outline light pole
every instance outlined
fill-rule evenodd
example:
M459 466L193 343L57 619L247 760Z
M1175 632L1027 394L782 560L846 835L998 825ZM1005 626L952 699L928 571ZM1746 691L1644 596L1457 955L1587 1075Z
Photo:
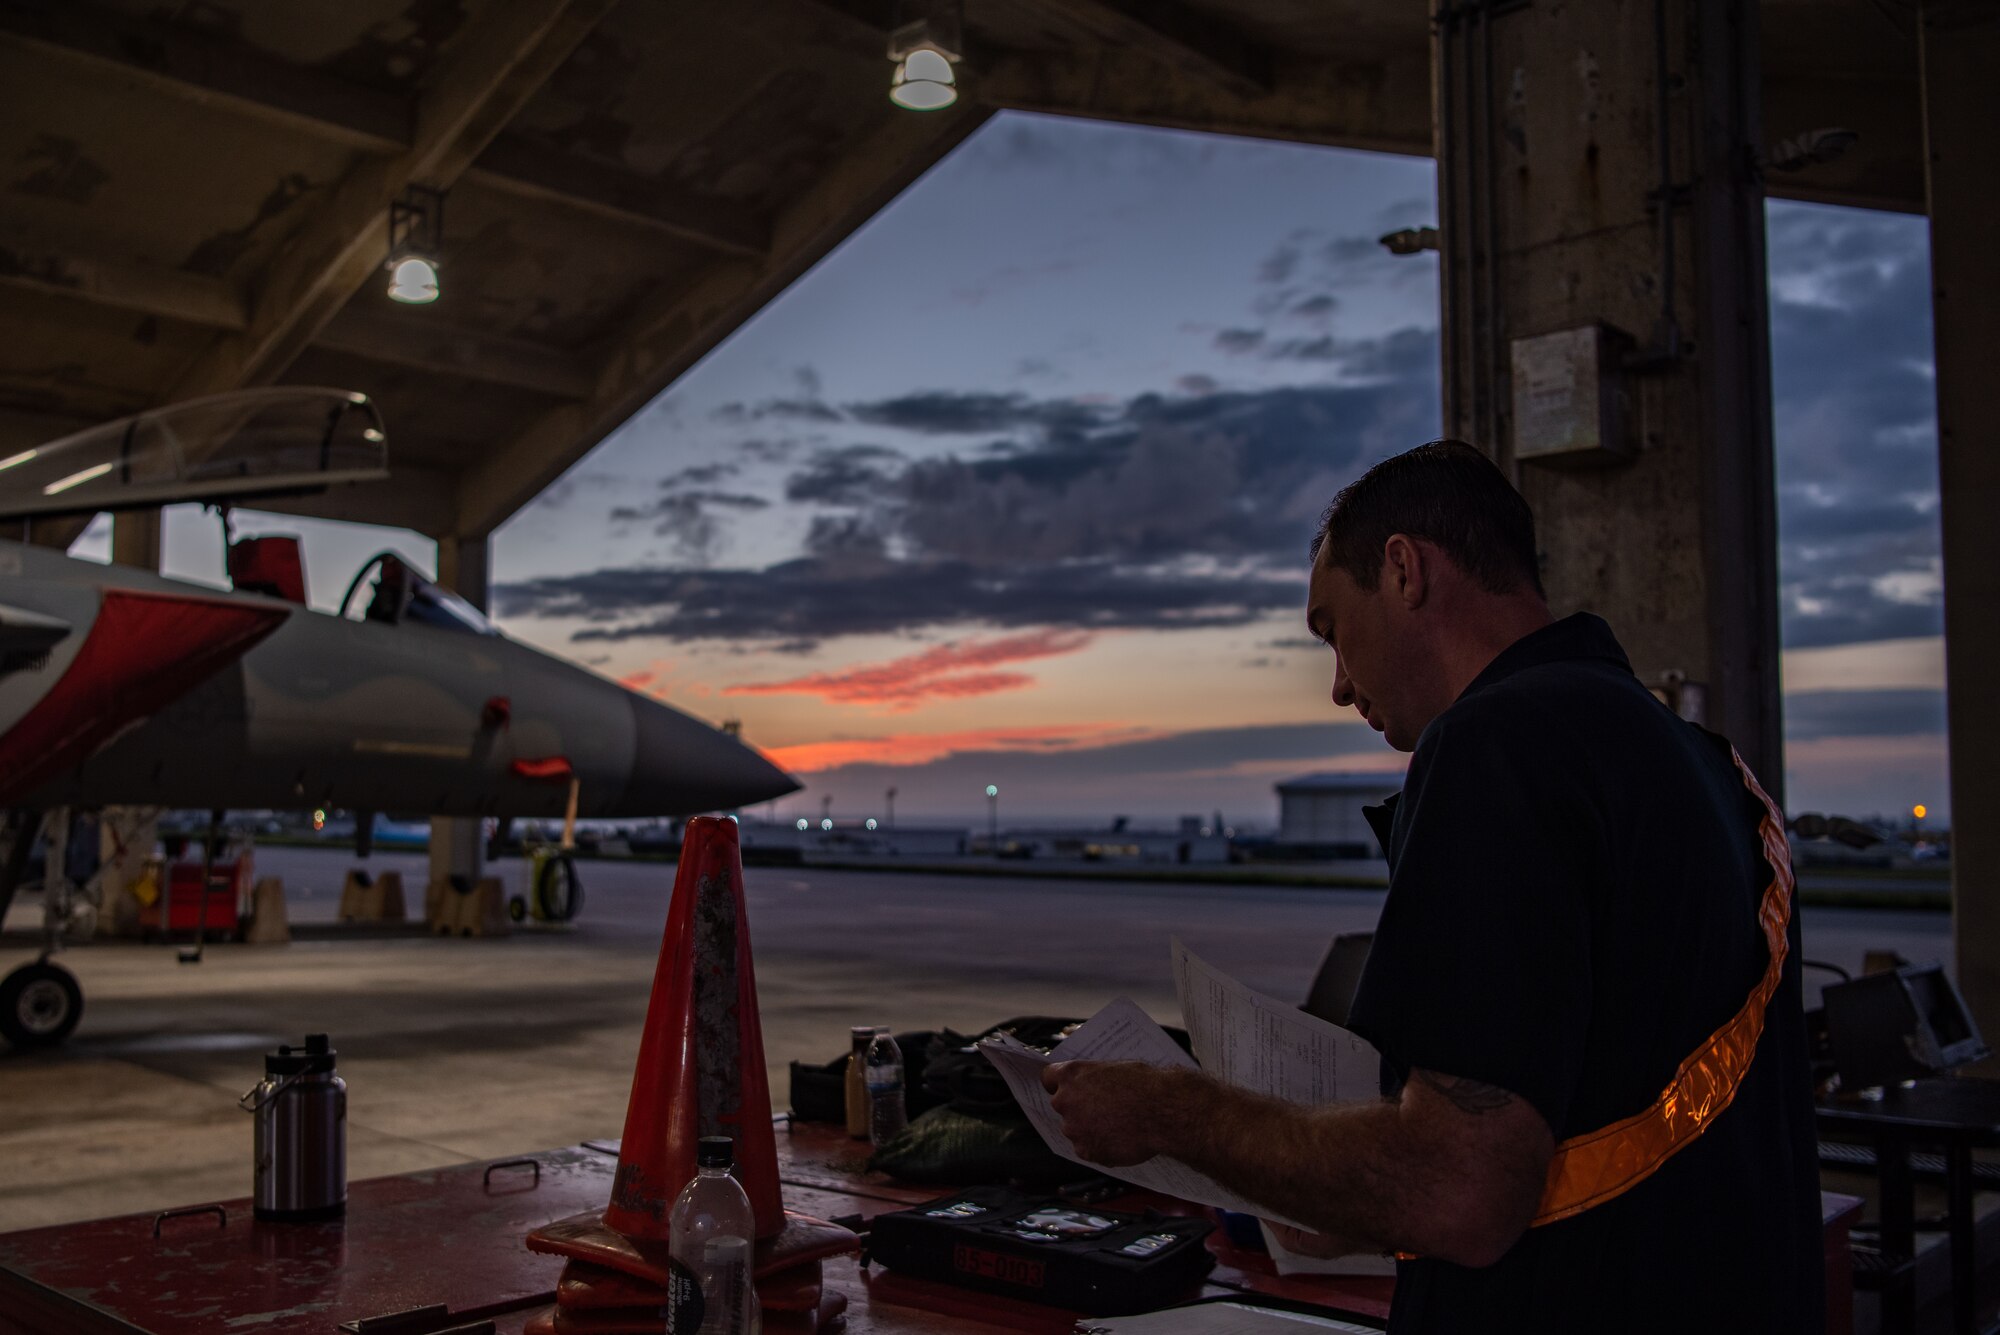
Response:
M897 795L898 789L892 786L885 791L886 814L886 823L889 828L894 829L894 801Z
M990 784L984 789L989 805L989 845L992 855L997 857L999 853L997 838L997 801L998 789L996 785Z

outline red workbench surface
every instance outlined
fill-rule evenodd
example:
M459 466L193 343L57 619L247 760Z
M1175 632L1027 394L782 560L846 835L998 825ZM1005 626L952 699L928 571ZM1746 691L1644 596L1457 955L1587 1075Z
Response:
M326 1335L340 1322L442 1303L463 1319L494 1318L502 1335L514 1335L534 1310L552 1302L561 1259L529 1253L522 1242L529 1231L547 1221L603 1205L609 1196L617 1142L609 1141L536 1154L540 1174L512 1159L353 1182L345 1220L320 1224L272 1224L254 1220L247 1198L166 1219L154 1237L156 1215L146 1214L0 1235L0 1335L191 1334L248 1329L260 1335ZM861 1268L848 1257L826 1263L826 1285L846 1294L848 1335L897 1335L1010 1330L1062 1335L1074 1314ZM866 1151L837 1128L798 1124L777 1137L786 1205L821 1217L872 1216L943 1195L950 1189L909 1186L864 1170ZM1385 1314L1391 1281L1383 1279L1278 1278L1266 1258L1232 1249L1217 1234L1212 1241L1220 1261L1203 1293L1257 1290L1379 1318ZM1111 1208L1192 1208L1137 1194L1105 1203Z
M526 1251L525 1234L544 1222L600 1206L609 1198L617 1141L602 1141L531 1156L540 1172L515 1159L354 1182L344 1221L310 1225L257 1223L245 1198L163 1220L148 1214L0 1235L0 1335L191 1335L195 1332L252 1331L259 1335L327 1335L340 1322L442 1303L462 1319L492 1318L500 1335L518 1335L532 1312L551 1303L562 1260ZM1067 1335L1075 1314L860 1267L849 1257L825 1265L825 1284L847 1296L846 1335L991 1335L1006 1331ZM835 1128L800 1123L776 1138L787 1206L825 1218L873 1216L944 1195L951 1189L913 1186L865 1171L866 1149ZM1374 1277L1277 1277L1267 1257L1231 1247L1218 1231L1209 1241L1219 1260L1202 1294L1261 1293L1376 1320L1386 1317L1393 1280ZM1848 1329L1846 1235L1860 1202L1826 1197L1830 1332ZM1198 1208L1138 1192L1103 1203L1109 1208L1195 1212Z

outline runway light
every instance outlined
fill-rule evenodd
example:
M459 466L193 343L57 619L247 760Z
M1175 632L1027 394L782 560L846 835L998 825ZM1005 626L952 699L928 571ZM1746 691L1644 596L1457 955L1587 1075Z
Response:
M56 495L111 472L114 466L112 462L104 462L44 486L44 494L50 496Z
M865 823L865 828L869 831L873 831L877 829L877 821L873 818L868 818Z
M985 795L990 798L996 798L998 791L997 786L989 784L985 789Z
M809 822L804 818L799 818L796 823L796 828L800 831L805 831L809 829Z
M1912 814L1915 819L1921 820L1927 817L1927 807L1922 804L1917 804L1912 809Z
M11 456L0 461L0 472L31 461L37 457L40 452L36 449L30 449Z
M820 822L820 829L824 832L833 830L833 822L828 818L823 818Z

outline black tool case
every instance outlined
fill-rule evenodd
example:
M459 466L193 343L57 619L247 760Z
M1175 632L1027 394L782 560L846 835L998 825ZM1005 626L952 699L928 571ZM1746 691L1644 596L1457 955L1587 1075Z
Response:
M1113 1316L1152 1310L1188 1298L1216 1263L1203 1241L1214 1227L1204 1219L1115 1213L1003 1187L978 1187L930 1203L874 1217L865 1245L864 1259L909 1274L1094 1315Z

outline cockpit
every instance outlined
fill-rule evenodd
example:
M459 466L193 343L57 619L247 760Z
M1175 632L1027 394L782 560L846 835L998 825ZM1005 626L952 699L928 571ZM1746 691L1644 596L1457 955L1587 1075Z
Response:
M395 552L384 551L365 564L350 585L340 607L340 616L391 625L415 623L443 630L491 636L499 634L482 613L463 598L428 579ZM368 595L365 605L359 602L364 592Z

